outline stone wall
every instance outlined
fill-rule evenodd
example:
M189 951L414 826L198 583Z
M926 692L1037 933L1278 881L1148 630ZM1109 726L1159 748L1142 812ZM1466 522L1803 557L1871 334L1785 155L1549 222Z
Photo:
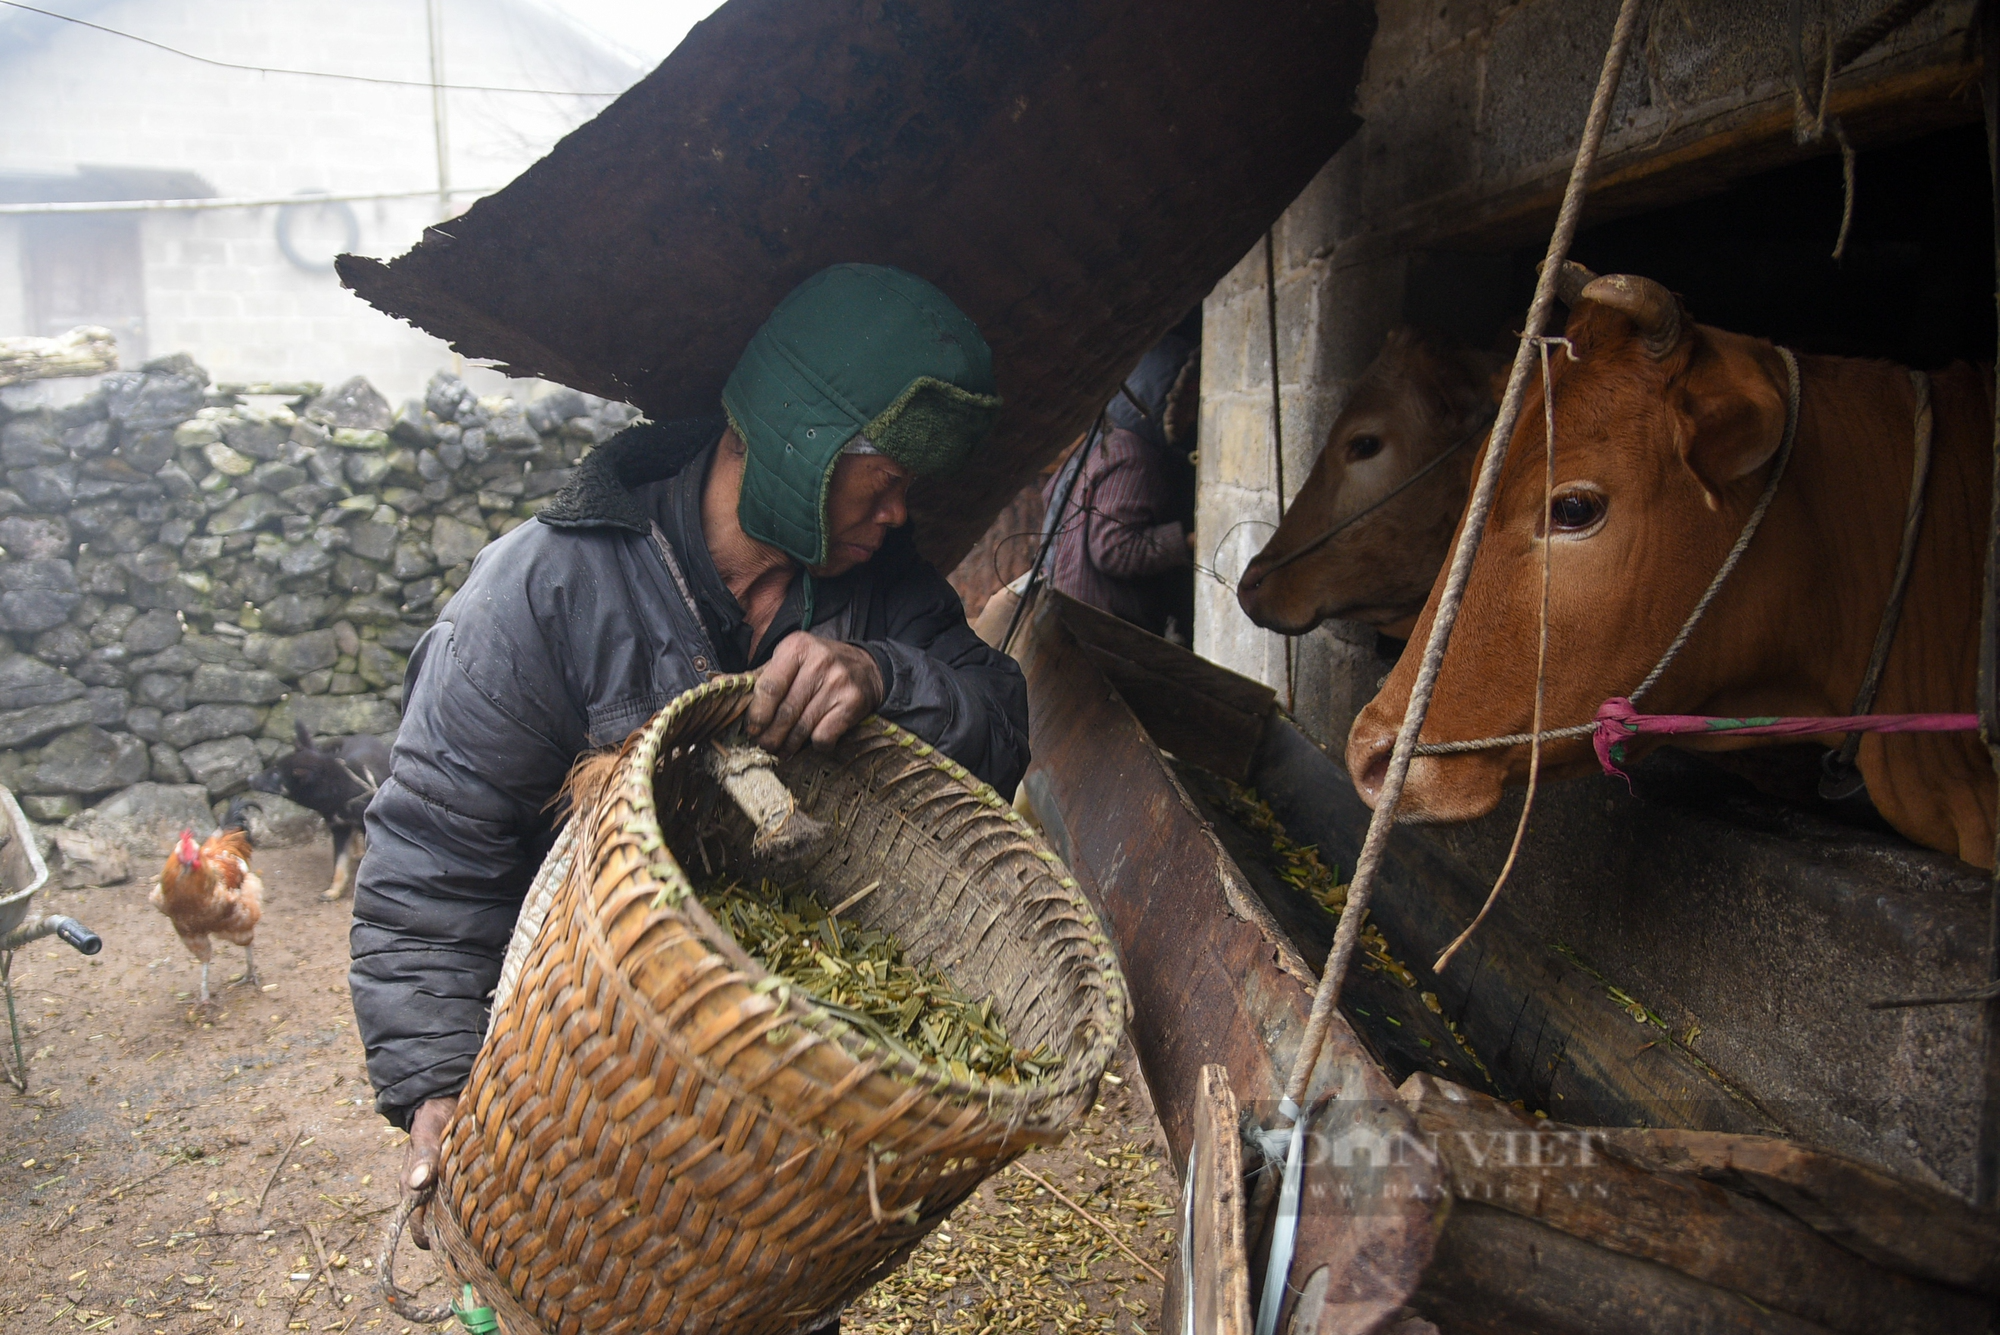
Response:
M296 720L319 736L395 732L408 653L466 577L472 559L487 542L529 518L560 489L581 454L637 417L635 409L557 388L526 403L477 396L453 376L435 375L424 396L395 410L360 377L325 392L247 399L211 390L206 372L182 355L107 376L89 396L65 407L0 407L0 777L36 821L60 821L138 783L198 784L213 802L239 791L277 752L290 749Z

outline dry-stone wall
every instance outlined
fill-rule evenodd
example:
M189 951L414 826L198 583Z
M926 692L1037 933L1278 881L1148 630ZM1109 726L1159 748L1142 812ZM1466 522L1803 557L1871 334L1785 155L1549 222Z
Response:
M295 719L320 736L395 732L407 655L491 539L526 520L562 486L581 454L637 417L632 409L559 388L526 402L476 395L452 375L434 376L424 397L394 411L364 379L264 409L210 387L206 372L182 355L107 376L90 396L62 409L0 410L0 778L37 822L60 821L139 784L198 785L212 803L237 792L277 752L291 748Z

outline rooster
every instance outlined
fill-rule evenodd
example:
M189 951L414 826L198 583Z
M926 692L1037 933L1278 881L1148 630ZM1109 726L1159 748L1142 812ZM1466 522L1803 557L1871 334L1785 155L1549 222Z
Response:
M241 984L257 985L253 948L254 931L261 917L262 882L249 866L252 849L239 804L234 802L222 826L198 846L190 829L181 833L176 850L169 856L149 901L171 921L184 946L201 962L200 1003L209 1002L208 974L213 955L212 935L245 948L246 965Z

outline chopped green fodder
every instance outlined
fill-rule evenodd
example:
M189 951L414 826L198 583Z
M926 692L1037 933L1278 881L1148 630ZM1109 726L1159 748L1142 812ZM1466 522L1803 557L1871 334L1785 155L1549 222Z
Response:
M701 904L779 984L797 987L831 1014L890 1049L950 1072L953 1077L1018 1083L1042 1079L1060 1063L1041 1045L1031 1052L1014 1047L995 1013L992 997L976 1002L957 989L940 971L908 962L904 945L890 933L866 929L835 916L797 885L785 886L766 878L751 884L719 876L696 888Z

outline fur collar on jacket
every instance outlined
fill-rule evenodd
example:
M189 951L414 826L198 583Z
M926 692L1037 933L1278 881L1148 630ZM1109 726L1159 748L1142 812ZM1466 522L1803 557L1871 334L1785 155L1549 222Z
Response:
M537 516L543 523L558 527L615 526L645 535L650 532L651 518L632 494L632 489L673 476L721 436L727 424L722 416L657 423L644 422L628 427L592 450L578 465L568 483Z

